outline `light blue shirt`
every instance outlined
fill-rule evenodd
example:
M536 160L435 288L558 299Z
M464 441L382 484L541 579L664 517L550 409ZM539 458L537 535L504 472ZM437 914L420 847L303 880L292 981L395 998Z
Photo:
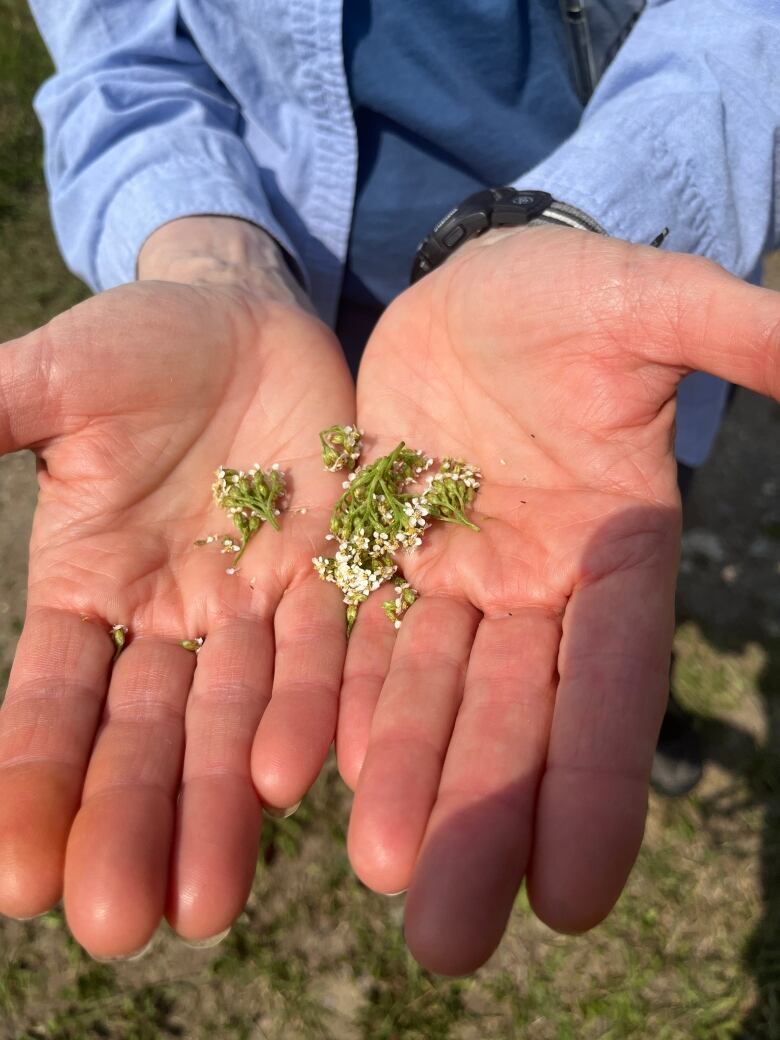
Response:
M35 103L45 131L47 176L56 233L68 265L96 290L133 280L139 247L155 228L175 218L196 213L228 214L250 220L269 230L295 260L320 315L332 325L338 308L352 219L357 171L357 140L343 57L341 0L40 0L32 0L33 10L58 70L42 88ZM667 248L709 256L740 277L754 277L763 253L780 242L780 0L652 0L602 79L573 134L567 116L545 115L560 144L531 169L518 169L511 181L522 187L543 189L591 214L612 234L634 241L648 242L664 224L672 229ZM726 388L707 377L695 377L681 393L678 427L678 457L694 466L705 457L717 424ZM604 32L615 32L634 3L629 0L593 0L597 50L610 50ZM526 0L538 24L548 24L559 0ZM543 50L551 43L542 33L530 45Z

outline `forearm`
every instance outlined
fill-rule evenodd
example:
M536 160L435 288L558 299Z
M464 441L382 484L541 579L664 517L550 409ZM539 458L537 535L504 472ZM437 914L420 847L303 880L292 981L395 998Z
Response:
M178 14L177 0L128 0L112 5L97 5L91 0L73 0L64 6L53 0L33 0L33 10L56 64L56 73L40 88L35 106L44 128L47 178L54 225L63 254L70 268L98 292L135 279L141 247L164 225L202 213L241 220L267 230L290 256L295 250L263 189L258 171L265 159L248 150L241 132L241 108L204 57Z
M279 302L293 304L313 313L313 308L306 294L294 276L281 248L272 236L256 225L238 218L205 215L181 218L167 223L157 229L147 238L140 251L137 264L137 276L139 280L173 281L188 284L223 284L237 287L257 295L273 298Z

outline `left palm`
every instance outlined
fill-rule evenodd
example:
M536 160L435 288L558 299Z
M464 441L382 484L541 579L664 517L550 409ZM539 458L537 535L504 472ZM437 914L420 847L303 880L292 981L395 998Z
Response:
M32 535L27 617L0 716L0 912L26 917L47 909L63 894L67 920L78 941L97 956L123 955L144 945L164 912L180 934L196 940L223 930L241 911L254 875L262 804L289 807L303 796L321 768L333 736L345 640L339 598L316 579L310 557L323 542L327 511L339 479L322 470L317 433L335 419L352 418L354 389L337 342L325 326L300 308L232 287L146 281L98 295L29 336L0 348L0 451L32 444L38 452L41 491ZM278 532L266 527L250 544L236 574L214 547L195 551L192 540L233 527L213 503L210 485L217 464L250 466L255 458L268 467L276 458L289 473L289 509ZM129 645L113 667L109 628L120 622L130 628ZM184 638L206 637L198 658L176 645Z
M675 388L688 360L681 342L698 343L708 322L732 314L721 334L739 347L737 315L761 295L706 263L587 235L548 229L518 232L490 245L475 243L400 297L386 312L366 349L358 385L358 419L383 452L400 438L431 455L456 455L479 465L484 477L472 514L481 531L435 524L419 551L402 562L406 577L421 594L396 637L370 603L359 617L348 650L338 738L341 773L357 789L348 842L353 865L365 883L384 893L408 888L406 934L415 955L436 971L459 973L483 963L500 939L519 884L527 872L531 902L540 917L561 930L583 930L605 917L622 888L641 842L652 753L665 704L680 523L672 444ZM763 388L761 377L735 349L728 374ZM761 313L780 307L764 293Z

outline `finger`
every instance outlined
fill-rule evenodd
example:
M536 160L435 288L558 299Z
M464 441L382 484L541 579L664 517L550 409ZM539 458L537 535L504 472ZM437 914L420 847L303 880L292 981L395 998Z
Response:
M30 610L21 636L0 717L0 913L16 917L32 917L52 907L61 897L66 845L70 828L79 806L84 776L106 691L113 647L107 628L82 621L78 615L50 609Z
M534 847L528 878L529 897L536 913L548 925L563 932L581 932L600 922L610 911L623 888L641 844L646 813L650 768L668 692L668 669L674 618L675 537L671 529L668 537L658 536L643 561L619 569L575 590L566 609L559 660L559 680L547 762L539 793Z
M780 400L780 292L746 284L711 261L690 255L646 251L642 256L646 262L639 287L640 299L635 311L642 327L636 341L652 360L709 373Z
M250 773L251 746L261 717L270 697L273 668L273 635L271 621L232 618L209 632L198 658L185 718L186 743L180 796L178 803L167 916L172 926L183 936L194 941L212 937L231 925L246 903L255 872L262 810Z
M469 663L464 694L447 755L435 805L421 849L406 904L405 936L414 957L430 970L451 976L472 972L486 961L499 943L527 865L531 847L535 799L546 752L556 683L556 663L560 632L560 618L540 609L527 609L480 622Z
M383 687L372 725L369 747L359 779L349 827L348 850L353 868L364 883L380 892L391 893L407 889L437 791L443 762L461 699L466 669L479 613L468 604L448 597L422 597L410 610L399 632L387 678Z
M325 585L313 573L300 584L287 590L277 609L274 621L276 653L272 697L259 726L252 750L252 773L257 790L264 804L279 809L289 808L300 801L319 774L334 737L346 641L344 607L334 589Z
M183 747L183 714L192 676L194 655L177 646L148 638L131 642L114 667L101 728L96 739L85 781L82 804L71 830L65 863L64 902L68 923L76 939L93 955L108 957L127 955L146 945L160 922L165 904L176 795L179 786Z
M368 746L370 729L383 684L387 675L396 638L396 630L385 614L382 605L386 595L381 591L370 597L360 609L348 643L339 706L336 744L338 765L342 778L351 789L355 790Z

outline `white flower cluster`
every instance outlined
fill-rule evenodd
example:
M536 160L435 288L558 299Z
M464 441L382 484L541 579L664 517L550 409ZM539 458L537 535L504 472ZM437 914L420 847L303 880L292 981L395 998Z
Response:
M426 478L427 487L422 499L426 505L430 514L444 521L457 523L477 529L465 516L465 510L473 500L480 486L482 475L477 467L454 458L443 458L438 472Z
M465 487L471 489L475 492L479 488L482 475L478 468L461 460L452 458L444 458L438 471L434 474L427 477L426 481L429 488L437 482L452 481L461 481Z
M339 541L334 557L313 557L315 570L323 580L336 584L343 594L349 632L362 602L384 583L396 578L398 567L392 556L402 549L411 554L422 545L423 536L434 518L474 526L466 519L464 511L479 487L479 474L476 468L454 459L443 459L440 473L427 479L427 487L422 494L409 493L409 486L421 481L423 473L433 465L433 460L401 443L390 454L352 472L343 483L344 493L334 507L328 539ZM396 580L397 596L384 604L385 613L398 628L406 611L418 594L401 578Z
M225 554L230 554L239 552L241 548L241 544L232 535L226 535L210 534L205 538L200 540L195 544L202 545L208 545L216 543L221 546L220 553Z
M396 589L396 598L384 602L383 607L385 613L396 629L400 629L403 616L410 606L416 601L418 594L404 579L396 579L395 583Z
M428 520L429 512L425 502L425 496L413 498L404 504L403 508L405 516L405 529L399 530L397 537L400 546L411 552L422 544L422 533L431 525Z
M216 479L212 488L215 501L232 517L241 517L247 521L254 519L261 521L266 518L265 511L258 508L259 502L255 503L251 501L251 495L267 497L269 489L265 487L264 473L257 461L248 471L232 470L221 467L216 471ZM280 470L278 463L273 463L270 476L281 486L281 493L284 493L284 475ZM280 512L279 508L273 508L273 515L278 517ZM250 501L243 501L244 497L249 497ZM259 473L260 481L256 479Z
M231 518L241 537L240 541L229 535L212 534L197 541L195 545L219 544L221 553L233 556L233 565L226 568L226 574L233 575L238 569L236 565L248 543L264 522L269 522L276 530L280 529L277 520L281 511L278 505L286 491L285 479L278 463L274 463L268 472L264 472L257 462L248 471L235 470L222 466L216 471L216 479L212 486L214 500Z
M342 541L333 557L325 557L321 556L313 558L315 570L323 580L335 583L343 593L343 601L348 606L357 606L386 581L391 580L397 571L397 567L387 553L383 553L368 551L356 541ZM367 537L364 544L368 544Z
M321 432L320 437L322 458L326 469L332 472L348 469L353 469L360 456L362 448L362 431L350 425L342 426L337 425Z

